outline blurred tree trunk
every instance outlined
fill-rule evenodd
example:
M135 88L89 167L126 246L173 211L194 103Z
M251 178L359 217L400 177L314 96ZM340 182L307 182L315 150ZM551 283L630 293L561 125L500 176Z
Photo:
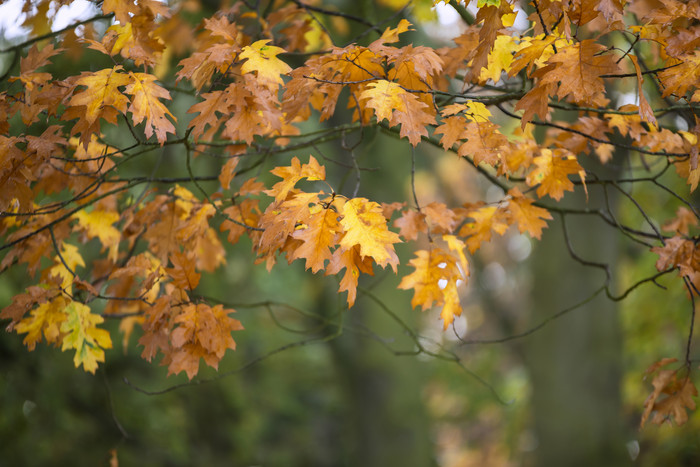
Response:
M413 358L399 357L389 352L372 338L346 330L343 335L329 342L335 365L338 383L342 385L344 413L340 425L341 442L344 449L336 459L345 459L340 465L372 467L383 467L392 465L424 467L434 464L429 424L421 396L422 385L421 372L416 370L417 361ZM358 296L358 301L352 309L346 311L345 322L354 329L370 328L379 335L396 331L395 325L384 320L382 316L365 309L367 302ZM338 295L326 301L327 308L332 310Z
M620 466L630 462L626 455L621 406L621 367L622 335L616 304L601 293L587 304L551 322L528 339L524 347L526 364L531 375L532 391L533 428L536 441L533 464L539 466ZM532 326L554 314L588 297L605 282L605 274L602 269L584 266L570 257L565 242L561 217L557 216L532 254L533 289L532 294ZM617 264L618 248L614 236L599 217L589 216L568 216L565 220L570 244L577 255L585 260L611 264ZM564 199L567 203L595 208L606 206L601 186L589 186L590 199L588 203L580 186L575 194L568 193ZM587 168L604 177L611 174L597 166Z

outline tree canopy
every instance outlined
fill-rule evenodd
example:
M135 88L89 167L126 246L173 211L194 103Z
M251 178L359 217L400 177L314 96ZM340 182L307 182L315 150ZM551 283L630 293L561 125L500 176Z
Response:
M319 280L335 284L347 307L340 317L313 317L324 331L298 342L332 339L343 327L342 319L364 293L406 328L415 352L462 362L454 349L476 342L453 326L465 310L465 290L476 268L471 263L489 243L510 230L539 240L555 218L561 222L566 240L560 253L602 273L599 289L587 291L620 302L643 287L663 296L662 276L673 276L687 291L687 325L680 356L658 355L646 372L652 385L639 422L686 424L697 395L692 347L695 300L700 293L699 214L692 197L700 181L700 3L680 0L480 0L469 7L455 0L435 2L460 14L460 33L445 46L419 32L434 3L381 1L370 15L352 2L280 0L221 2L134 0L106 0L92 3L89 12L62 29L54 28L55 13L72 2L65 0L23 1L25 37L1 48L0 107L0 270L26 274L25 287L0 312L8 331L19 335L30 352L43 342L72 353L75 367L94 374L118 339L139 350L143 358L167 366L169 374L196 378L202 363L214 368L236 345L236 335L256 332L235 316L234 302L203 289L205 278L224 272L232 260L231 244L244 243L249 251L235 250L237 269L262 264L270 272L282 261L299 263ZM598 219L634 256L654 259L632 277L621 277L621 265L580 256L568 235L567 220L576 217ZM411 296L411 306L440 319L444 332L458 335L453 349L428 347L403 319L416 311L392 308L361 284L380 272L397 276L398 288ZM439 185L435 197L420 199L415 168L424 157L460 159L462 167L495 188L487 198L477 191ZM401 141L381 166L370 155L378 133ZM408 188L390 192L381 184L399 170L411 179ZM604 199L600 204L568 202L571 191ZM108 331L105 321L119 322L118 330ZM330 141L338 154L321 149Z

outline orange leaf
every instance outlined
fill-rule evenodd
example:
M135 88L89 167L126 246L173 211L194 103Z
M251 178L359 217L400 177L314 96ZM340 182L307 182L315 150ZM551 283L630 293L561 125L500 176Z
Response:
M478 250L483 242L491 241L491 230L503 235L508 228L510 221L508 214L505 210L500 209L496 206L484 206L468 213L467 217L474 219L474 222L469 222L463 225L459 232L459 236L468 237L466 242L470 252L473 253Z
M155 133L158 141L161 145L167 140L167 133L175 133L175 129L173 125L165 116L169 116L174 122L176 119L168 109L159 99L170 99L169 92L155 83L156 77L150 74L144 73L130 73L131 82L126 86L125 93L133 95L129 110L132 114L133 123L138 124L146 119L145 135L149 138Z
M574 156L560 150L541 149L541 154L533 159L536 168L529 173L526 180L529 186L539 185L537 189L537 195L540 197L547 195L558 201L563 197L565 191L573 191L574 184L568 179L568 175L578 174L584 170L579 164Z
M348 291L347 303L350 308L354 305L356 298L356 293L360 272L362 272L373 275L372 259L369 257L363 257L360 253L360 247L357 245L349 249L338 248L334 251L330 262L325 273L327 275L334 275L339 273L342 269L346 270L340 282L339 288L339 292Z
M301 179L306 178L309 180L325 180L325 168L319 165L316 159L310 155L308 164L301 165L298 158L294 157L291 162L291 166L281 167L277 167L270 172L284 180L277 183L269 190L264 192L270 196L274 196L276 201L281 201L285 199L290 191Z
M165 268L165 272L173 278L173 284L182 289L194 290L198 285L201 275L200 273L195 272L195 268L194 255L177 252L173 252L170 256L170 260L173 265L173 268Z
M508 209L513 217L513 220L518 224L518 228L521 233L528 232L530 236L539 239L541 238L542 231L547 225L544 219L552 219L551 214L545 209L533 205L534 201L526 198L516 186L507 193L512 196L508 205Z
M338 216L336 212L332 209L325 208L320 205L315 205L310 210L310 216L305 223L305 227L294 230L292 237L304 241L298 248L294 250L292 259L302 258L306 259L306 269L311 268L312 272L315 273L324 268L326 260L331 260L331 255L330 248L334 246L336 234L342 230L337 220Z

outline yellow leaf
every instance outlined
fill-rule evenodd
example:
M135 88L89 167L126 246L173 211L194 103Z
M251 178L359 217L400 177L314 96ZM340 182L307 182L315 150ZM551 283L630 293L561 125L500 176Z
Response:
M534 170L527 175L527 184L530 186L540 185L537 189L537 195L540 197L547 195L558 201L563 197L565 191L573 191L574 184L568 179L569 175L576 174L580 174L583 170L573 155L564 154L558 150L553 151L548 149L543 149L540 156L535 157L533 161L536 166Z
M23 343L27 346L30 351L34 350L37 343L41 340L42 332L47 343L57 343L60 335L60 327L62 322L66 320L66 314L64 310L66 303L65 299L61 294L52 300L41 304L35 309L31 311L30 315L22 319L15 327L17 333L20 334L26 333Z
M90 124L94 123L103 113L106 107L112 107L122 113L126 112L128 101L127 97L120 92L118 88L122 86L126 86L130 82L128 74L118 72L123 68L120 65L113 68L108 68L92 73L84 73L76 82L76 86L87 86L86 90L77 93L72 96L68 104L70 107L81 106L86 106L83 118Z
M397 234L388 230L386 219L383 215L380 205L363 198L355 198L347 201L342 208L343 218L340 222L345 230L345 234L339 243L344 249L349 249L356 245L360 246L361 255L372 257L377 264L384 267L389 263L395 271L399 261L394 250L393 244L402 242Z
M487 66L481 70L479 77L480 82L485 82L490 78L494 83L498 83L501 79L502 72L509 71L513 60L513 54L519 51L525 44L518 43L514 37L507 35L501 35L496 38L493 48L488 56Z
M369 89L365 89L360 96L360 100L368 100L366 105L374 110L377 117L377 121L380 122L385 119L390 120L394 110L406 112L406 106L400 96L407 93L399 84L384 80L380 80L368 84Z
M85 263L76 246L62 242L61 254L54 257L54 261L58 263L49 270L49 275L58 276L61 280L61 287L71 294L74 274L76 271L76 266L85 267Z
M67 333L63 340L62 351L69 349L75 349L74 364L76 368L82 364L85 370L94 374L99 362L105 362L104 349L112 348L111 335L105 330L96 327L105 320L101 316L91 313L89 307L81 303L71 302L65 309L67 318L61 325L61 332Z
M445 235L441 238L448 244L449 249L457 253L460 264L462 267L462 272L465 279L469 275L468 262L465 255L463 250L466 246L462 241L455 236L451 235Z
M96 209L88 213L84 209L71 216L78 220L78 225L87 232L86 233L89 238L98 238L104 247L109 249L109 257L111 261L116 262L119 242L121 238L121 234L119 230L112 225L119 220L120 215L116 212L100 210Z
M445 330L453 322L455 316L460 316L462 312L457 289L457 281L466 280L466 274L462 273L457 265L455 257L440 248L436 247L429 251L423 250L416 251L416 257L409 261L409 265L415 268L414 272L402 278L398 288L404 290L413 289L414 293L411 303L413 308L420 305L423 311L436 305L442 307L441 316ZM457 238L446 238L451 249L457 249L463 258L463 245ZM466 265L466 258L463 259Z
M134 43L133 31L131 22L127 22L125 25L117 24L112 25L108 28L107 32L114 31L117 36L117 38L112 46L110 53L114 55L118 53L126 46Z
M242 59L247 59L240 69L244 73L249 73L256 72L259 80L267 87L273 89L284 83L281 76L289 73L292 69L286 63L276 57L277 55L286 51L279 47L268 45L269 40L260 40L255 42L250 46L244 46L239 56Z

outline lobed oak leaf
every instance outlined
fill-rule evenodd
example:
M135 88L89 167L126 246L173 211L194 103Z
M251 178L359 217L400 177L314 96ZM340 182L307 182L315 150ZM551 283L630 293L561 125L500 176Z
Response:
M207 126L213 129L218 129L221 123L221 117L217 116L216 111L224 116L228 111L228 104L227 102L228 94L223 91L215 91L208 93L204 93L200 96L205 99L191 106L187 113L200 113L192 119L188 125L188 128L192 128L192 134L195 139L199 139L205 132Z
M14 328L18 334L27 334L23 340L23 344L27 346L30 351L34 350L38 342L40 342L43 336L47 343L58 344L61 336L61 325L68 318L65 311L67 303L66 300L61 294L48 301L39 304L39 306L31 311L30 315L23 318L17 322Z
M557 95L562 99L570 95L577 104L596 105L604 104L604 100L601 96L605 93L602 75L614 73L619 69L614 56L604 53L607 49L601 44L597 43L592 39L587 39L559 49L547 62L556 66L552 69L548 69L546 73L541 73L541 82L538 87L551 84L555 86L558 82Z
M339 292L348 292L347 301L349 307L353 306L355 302L360 271L373 276L372 258L365 256L363 257L360 252L360 246L357 245L349 249L337 248L333 253L331 259L325 272L325 275L337 275L343 268L346 271L340 281L339 288Z
M676 217L662 225L662 230L674 232L679 234L688 235L690 226L694 226L698 225L698 218L692 211L685 207L681 206L676 212Z
M399 228L399 235L403 237L406 240L416 240L418 237L418 233L427 232L428 227L425 221L425 214L411 209L409 209L402 213L401 217L395 220L393 224L395 227Z
M640 422L640 429L644 426L650 415L655 412L652 422L659 425L673 417L679 427L688 421L687 409L693 410L697 407L693 398L698 395L697 390L686 371L679 379L679 373L682 368L671 370L662 368L678 360L671 358L665 358L655 363L646 370L645 374L655 374L652 383L654 389L644 403L645 409ZM662 395L666 396L660 399Z
M498 166L501 162L501 152L507 143L507 138L498 130L498 126L490 122L483 122L469 121L460 136L467 140L459 146L458 153L461 156L472 156L475 166L483 162L494 167Z
M226 162L222 168L219 176L219 180L223 189L230 189L230 184L235 176L235 170L239 162L239 158L231 158Z
M332 256L330 249L336 244L335 239L337 235L342 229L338 221L338 214L332 209L326 208L318 204L309 209L310 215L306 220L304 225L293 232L292 237L304 241L299 247L295 249L291 259L305 258L306 262L305 269L311 268L312 272L315 273L324 268L326 260L330 260Z
M169 337L169 332L171 312L171 305L169 296L162 296L156 300L154 304L145 311L142 326L144 332L138 341L139 345L145 346L140 356L150 362L154 358L158 351L166 353L170 350Z
M443 234L452 232L457 224L457 215L443 203L436 202L432 202L422 207L422 209L426 218L430 223L432 232Z
M524 129L527 124L534 119L536 113L542 121L546 120L549 109L548 101L550 96L556 88L554 85L548 85L544 84L540 81L537 85L525 94L517 103L514 110L525 110L521 119L521 128Z
M260 235L256 249L259 254L268 255L283 248L289 238L297 228L305 228L311 216L311 207L319 205L319 193L311 193L299 192L290 194L289 198L281 202L274 202L269 205L260 219L258 227L264 229Z
M93 133L99 133L99 119L103 118L109 122L115 123L117 112L126 114L129 99L117 88L127 86L130 82L130 76L121 72L122 66L114 66L116 67L103 69L96 72L83 72L75 82L74 87L83 86L87 88L73 94L67 103L68 107L62 118L68 120L75 118L80 119L72 130L71 134L81 133L81 141L86 148Z
M241 67L242 73L251 73L255 71L260 81L269 88L276 88L284 83L280 75L286 75L291 71L291 67L281 60L277 58L278 54L285 52L285 50L279 47L268 45L269 39L257 41L250 45L242 48L239 58L248 60Z
M663 90L662 97L664 98L672 94L681 97L685 95L689 88L696 86L700 75L700 51L695 50L692 54L687 54L672 63L678 65L659 72L658 77L661 82Z
M698 268L694 264L695 243L678 235L675 236L666 240L663 246L650 248L652 252L658 254L659 258L655 264L658 271L664 271L670 268L678 267L681 276L692 276Z
M513 10L513 6L507 2L502 2L498 6L490 5L485 5L478 10L475 20L475 24L483 23L479 31L479 42L474 53L470 70L465 77L465 81L470 82L476 79L480 75L482 68L486 67L488 62L488 57L499 34L499 31L508 23L508 19Z
M529 76L537 63L547 59L554 53L551 46L558 40L557 36L552 34L548 35L541 34L533 38L523 38L522 46L516 53L508 71L508 75L512 77L519 73L523 69L527 67L527 72ZM561 44L556 44L557 48ZM548 55L547 51L551 51Z
M450 116L443 119L441 124L436 128L434 133L443 135L439 142L445 150L450 150L457 141L461 140L467 123L465 118L461 116Z
M104 248L109 250L109 257L112 261L116 261L119 243L121 239L121 232L111 224L118 222L120 217L118 212L96 209L89 212L82 210L73 215L72 218L77 219L79 227L84 230L89 238L98 238L102 244Z
M173 265L173 268L165 268L164 271L172 277L174 285L182 289L188 289L191 291L195 289L199 283L201 275L195 271L195 262L192 254L188 254L175 251L170 256L170 260Z
M436 123L435 117L430 111L431 108L412 93L399 94L399 98L403 101L403 107L394 111L390 122L390 126L401 125L400 136L408 138L409 142L415 147L421 140L422 136L428 136L428 132L426 126Z
M516 186L507 192L511 197L508 205L508 209L518 226L518 230L522 233L527 232L531 237L541 239L542 229L547 227L546 219L552 219L552 215L545 209L533 205L534 201L525 197Z
M420 305L423 311L434 306L443 306L441 316L445 330L453 321L455 316L461 315L462 311L457 291L457 281L464 281L468 273L466 269L466 257L463 261L465 272L460 271L453 256L440 248L435 247L428 251L420 250L415 253L416 256L409 261L409 265L415 268L414 272L402 278L398 288L404 290L414 289L414 293L411 303L413 308ZM459 263L462 263L463 254L460 248L460 243L457 239L446 236L451 248L458 250L461 255ZM461 244L462 249L465 244Z
M517 42L515 37L508 35L499 35L494 42L493 47L488 56L486 67L482 68L479 77L479 81L484 83L490 79L495 83L500 82L502 73L510 70L514 55L513 54L517 52L525 45Z
M568 175L580 174L583 170L574 156L560 150L541 149L541 154L533 159L533 161L536 167L527 175L526 183L530 186L539 185L537 189L537 194L540 198L547 194L552 198L558 201L563 197L565 191L573 191L574 184L568 179Z
M510 225L511 220L505 210L501 209L497 206L484 206L475 210L468 212L467 217L473 218L473 222L468 222L463 225L459 231L459 236L467 238L466 242L470 252L473 253L478 250L483 242L490 241L492 230L502 236Z
M132 113L132 120L136 125L146 120L145 134L148 139L155 133L158 142L163 145L167 139L167 133L175 134L175 128L171 121L165 117L170 117L175 123L176 119L169 110L159 99L171 99L168 91L155 83L156 77L147 73L137 73L129 72L130 81L124 92L133 96L128 110Z
M391 120L394 110L406 111L404 103L400 96L407 93L399 84L383 80L378 81L369 83L366 90L361 93L360 100L367 100L366 105L370 108L374 109L378 123L385 119Z
M359 244L361 255L372 257L375 262L382 267L386 267L387 264L392 266L395 272L399 261L392 244L402 242L397 234L388 230L387 221L383 215L381 205L363 198L354 198L347 201L343 206L342 211L343 217L340 222L345 232L339 244L345 249L349 249Z
M56 295L56 290L43 284L38 286L31 286L26 289L25 293L18 294L13 297L11 303L3 308L0 312L0 320L9 319L12 321L5 327L8 332L13 330L15 326L24 316L28 312L36 305L45 303Z
M60 278L61 282L61 287L70 293L74 275L76 271L77 266L85 267L85 263L77 247L71 244L61 242L60 255L55 256L54 259L55 265L48 270L48 275Z
M319 164L317 160L311 155L308 164L300 164L298 157L292 157L291 166L277 167L270 172L284 180L277 183L269 190L265 191L267 195L275 197L275 201L281 201L285 199L290 191L295 186L297 182L304 178L311 180L325 180L325 168Z
M208 304L187 304L173 321L179 325L171 332L171 340L174 350L170 357L169 374L176 374L182 371L186 372L189 379L193 378L199 370L199 358L203 358L208 365L216 369L220 360L228 349L235 350L236 344L230 332L243 329L240 321L229 317L229 314L236 311L231 309L224 309L222 305L217 305L212 308Z
M112 348L112 343L109 332L96 326L104 321L103 317L92 313L89 307L81 303L71 301L65 309L66 320L62 322L60 331L67 334L63 339L62 350L75 349L74 364L76 368L82 364L85 370L94 374L99 362L105 362L104 349Z

